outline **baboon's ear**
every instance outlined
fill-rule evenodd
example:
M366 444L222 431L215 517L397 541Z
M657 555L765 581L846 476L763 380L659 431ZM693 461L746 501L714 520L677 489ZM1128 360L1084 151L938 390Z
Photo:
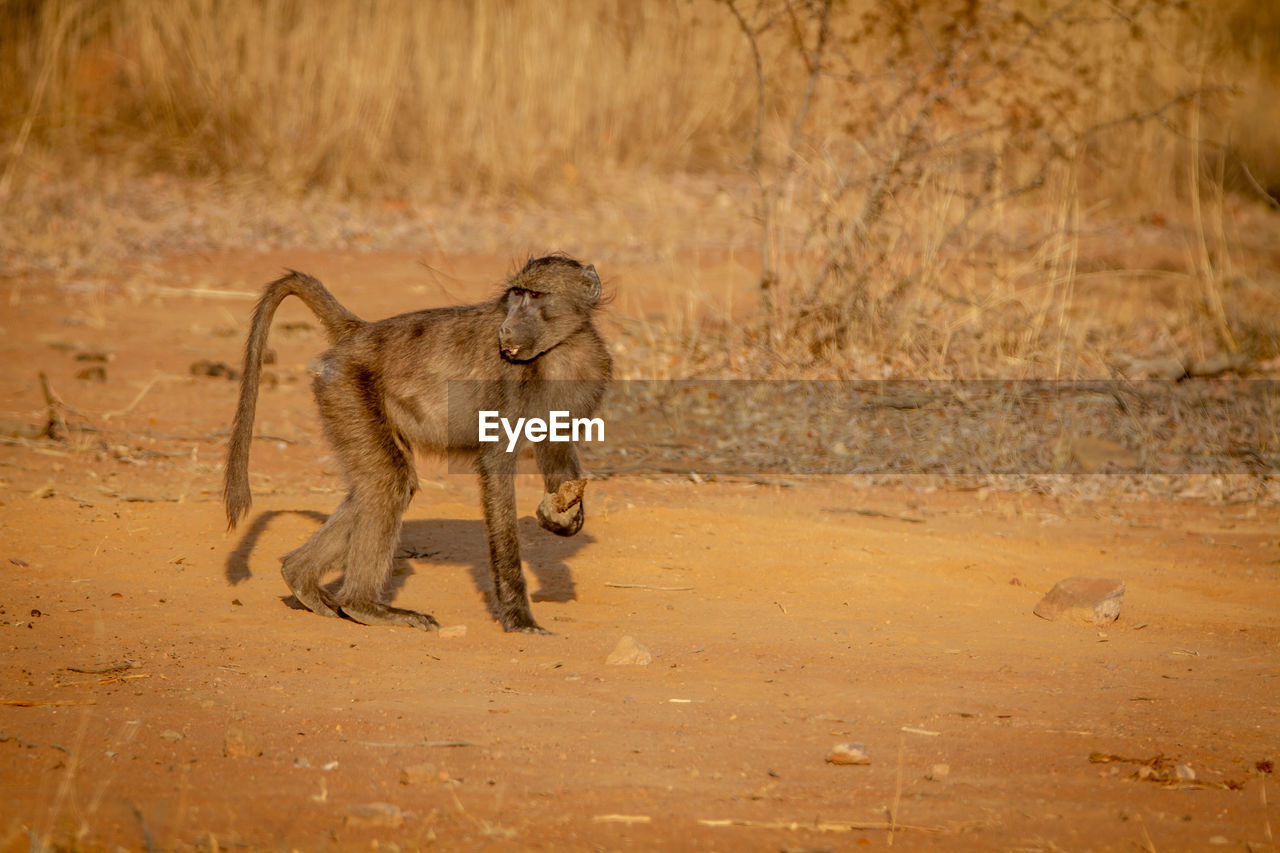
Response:
M593 265L589 264L583 268L583 275L586 280L588 287L588 294L587 296L589 304L593 306L598 303L602 295L602 283Z

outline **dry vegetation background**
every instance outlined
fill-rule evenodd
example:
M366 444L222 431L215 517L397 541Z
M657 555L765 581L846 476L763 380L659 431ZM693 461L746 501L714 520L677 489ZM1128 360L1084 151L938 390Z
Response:
M132 0L0 0L1 260L10 275L63 277L134 268L153 255L214 247L408 248L517 254L550 246L597 257L681 262L685 250L724 250L750 260L757 298L747 316L705 294L634 333L669 351L658 373L674 376L969 377L1065 378L1158 375L1204 363L1263 373L1279 354L1275 195L1280 184L1280 9L1270 2L1205 2L798 0L367 2L244 2Z
M7 356L0 421L0 527L11 540L0 612L8 707L0 743L11 761L0 849L350 847L384 830L342 820L374 795L405 808L396 838L495 849L548 839L544 846L857 847L866 838L770 827L841 817L922 824L900 838L904 849L1185 849L1204 844L1273 851L1277 614L1280 442L1280 1L1266 0L0 0L0 307ZM322 346L316 327L279 317L271 337L282 356L257 424L254 524L219 541L218 486L235 391L225 359L240 347L254 287L289 262L384 308L471 298L482 272L552 249L593 261L616 296L602 318L620 378L605 401L611 441L582 449L594 490L594 535L524 543L540 619L566 636L514 646L481 609L488 560L470 478L425 477L392 585L472 628L424 647L394 631L356 635L329 619L285 619L272 556L297 545L338 498L301 366ZM1026 610L1056 579L1075 573L1121 577L1131 584L1123 621L1105 631L1042 625ZM604 655L623 631L655 647L656 665L614 674ZM873 766L829 769L821 757L833 736L866 739ZM398 757L431 746L430 780L412 788L395 780Z
M1148 0L0 0L0 367L0 529L10 541L0 614L4 653L0 849L350 847L384 829L351 823L349 807L387 796L406 826L393 837L450 846L643 847L857 847L865 838L770 827L837 817L912 822L905 849L1175 849L1272 838L1267 783L1275 756L1277 516L1280 494L1280 1ZM403 604L429 592L438 616L471 621L471 635L419 641L284 616L272 557L302 541L337 497L302 367L322 345L316 328L279 317L271 337L281 356L256 428L254 524L221 539L217 491L236 385L228 381L255 288L290 263L383 310L466 299L492 285L486 271L553 249L594 261L615 296L602 318L620 378L605 401L611 441L582 450L593 479L593 535L523 546L540 620L566 636L528 645L500 634L483 609L488 561L471 479L425 476L392 583ZM1040 624L1027 612L1042 588L1077 572L1131 582L1124 620L1106 633ZM600 672L623 631L654 647L658 660L644 673ZM463 739L469 748L430 751L430 783L400 785L394 756ZM828 769L821 757L834 736L866 739L873 766ZM950 782L922 774L938 760L954 764ZM595 823L632 814L652 825Z

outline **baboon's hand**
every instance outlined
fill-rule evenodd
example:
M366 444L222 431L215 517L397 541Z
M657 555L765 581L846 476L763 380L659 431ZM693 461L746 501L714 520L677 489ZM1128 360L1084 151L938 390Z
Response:
M547 530L561 536L572 536L581 530L585 518L582 501L586 480L571 480L563 483L556 492L545 494L537 510L537 517L540 525Z

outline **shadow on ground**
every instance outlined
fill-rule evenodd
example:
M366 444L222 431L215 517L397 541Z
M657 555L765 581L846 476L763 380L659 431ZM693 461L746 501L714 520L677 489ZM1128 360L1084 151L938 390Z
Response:
M393 569L386 588L386 601L393 602L409 577L416 573L416 563L453 563L465 566L477 591L484 595L491 615L496 619L497 613L484 524L481 520L415 520L404 523ZM568 560L581 548L596 540L584 531L572 537L560 537L543 530L532 515L518 519L521 554L531 586L530 597L533 602L565 602L577 600L576 584ZM224 574L229 585L240 584L253 576L248 561L262 536L277 516L295 514L314 521L318 529L329 516L313 510L273 510L256 515L226 559ZM284 603L293 609L306 609L292 596L281 597ZM331 593L341 583L338 576L327 584Z

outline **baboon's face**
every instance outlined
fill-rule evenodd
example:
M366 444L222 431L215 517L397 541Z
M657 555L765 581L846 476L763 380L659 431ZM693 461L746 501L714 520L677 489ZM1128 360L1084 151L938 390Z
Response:
M582 328L601 299L602 285L594 268L560 256L549 256L531 261L511 279L504 297L506 316L499 332L499 345L503 357L512 362L528 362L548 351Z
M505 295L506 316L499 332L499 343L503 357L512 362L528 362L538 357L578 330L585 318L583 314L572 302L561 295L511 287Z

